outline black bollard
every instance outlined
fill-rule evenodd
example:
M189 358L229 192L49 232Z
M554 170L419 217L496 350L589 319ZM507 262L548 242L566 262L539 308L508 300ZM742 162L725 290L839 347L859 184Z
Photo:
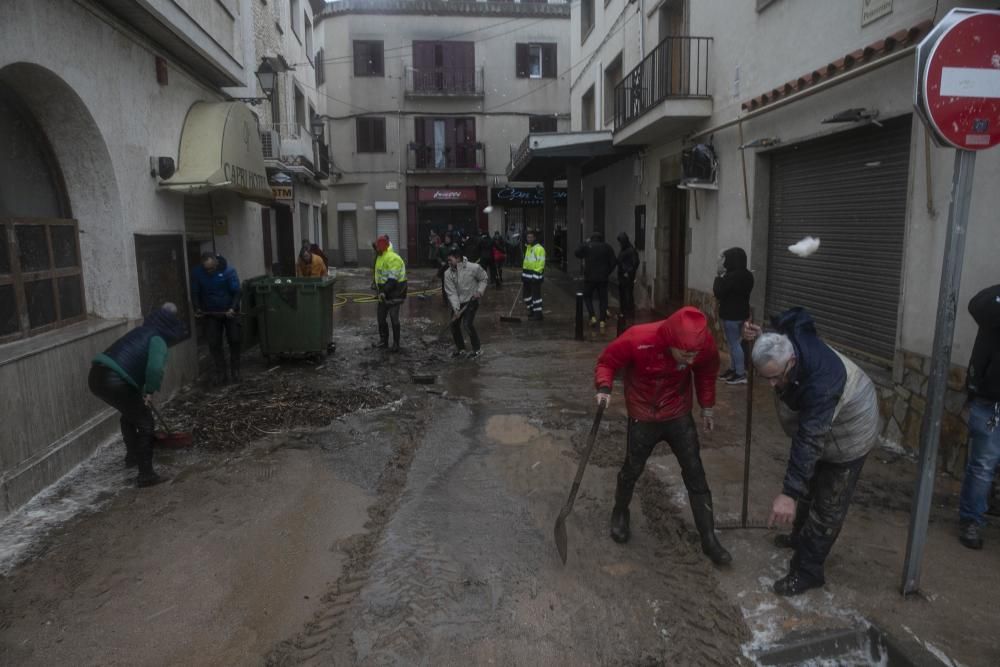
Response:
M575 340L584 340L584 332L583 315L584 305L582 292L576 292L576 309L575 332Z

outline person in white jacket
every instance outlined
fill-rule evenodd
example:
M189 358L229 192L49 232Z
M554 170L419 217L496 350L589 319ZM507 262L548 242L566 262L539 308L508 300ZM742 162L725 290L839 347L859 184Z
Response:
M479 306L479 301L487 289L488 283L488 275L482 266L467 260L460 249L454 248L448 253L448 266L444 278L444 290L452 311L451 331L457 348L452 356L460 357L465 355L465 345L462 330L463 323L468 331L472 350L469 358L477 358L481 353L480 339L474 325L474 319Z

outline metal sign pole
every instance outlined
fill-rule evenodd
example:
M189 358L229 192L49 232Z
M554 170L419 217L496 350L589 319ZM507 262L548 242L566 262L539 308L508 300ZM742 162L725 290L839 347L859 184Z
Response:
M923 417L920 440L919 475L910 516L909 532L901 592L904 596L915 592L919 589L920 569L926 540L931 501L933 494L947 380L950 367L953 337L958 301L976 155L975 151L957 150L956 155L953 184L940 286L926 407Z

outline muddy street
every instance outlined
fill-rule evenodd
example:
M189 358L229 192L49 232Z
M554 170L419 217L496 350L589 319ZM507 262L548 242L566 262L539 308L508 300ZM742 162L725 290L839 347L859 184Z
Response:
M883 457L859 492L863 499L844 532L865 535L831 557L831 584L790 605L768 593L785 560L760 531L723 531L721 538L737 559L732 568L715 569L701 552L675 461L664 446L653 454L633 502L633 539L625 546L608 539L608 520L624 444L625 412L618 387L568 525L570 557L563 567L553 546L552 525L567 495L593 416L592 370L595 357L614 334L589 333L587 342L573 341L571 283L546 285L546 321L499 324L517 293L516 283L488 292L477 320L485 353L479 358L453 360L440 295L416 289L404 309L402 353L375 350L374 306L351 298L368 286L365 271L341 273L335 325L336 353L317 366L298 361L272 366L251 358L240 391L249 396L280 386L302 401L302 392L329 392L330 400L351 387L367 398L318 428L306 419L286 431L248 435L243 447L215 446L209 437L190 450L159 454L160 468L171 481L148 490L134 490L121 466L120 443L109 443L93 460L0 529L0 663L24 665L388 665L715 665L752 664L761 650L792 630L814 631L878 620L911 641L933 643L966 665L991 664L1000 649L988 636L962 645L958 595L942 593L969 584L936 568L929 584L942 596L908 607L891 597L901 540L898 525L888 537L869 530L881 522L905 523L905 498L885 507L885 480L913 474L906 459ZM721 386L719 428L701 443L720 518L738 513L743 444L743 388ZM757 391L754 512L763 512L783 468L783 441L765 391ZM199 387L176 398L171 408L180 419L185 401L223 401L222 390ZM943 539L931 552L932 566L955 555ZM435 375L434 384L414 384L413 375ZM988 605L971 605L965 613L989 615ZM943 488L939 503L954 506L953 492ZM433 282L415 270L414 286Z

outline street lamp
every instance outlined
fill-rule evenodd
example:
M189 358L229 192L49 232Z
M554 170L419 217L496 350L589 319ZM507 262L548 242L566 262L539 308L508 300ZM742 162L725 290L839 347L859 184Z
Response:
M265 57L262 60L256 74L258 80L266 98L270 99L275 88L277 73L269 59Z
M322 142L325 128L325 123L323 119L320 115L316 114L311 118L311 132L313 137Z

